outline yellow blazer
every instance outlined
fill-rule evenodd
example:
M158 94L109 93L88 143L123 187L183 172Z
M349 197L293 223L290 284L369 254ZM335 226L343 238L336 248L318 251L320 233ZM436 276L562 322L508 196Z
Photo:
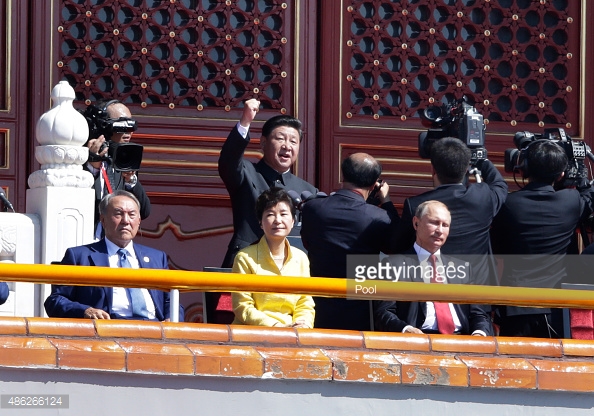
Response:
M314 308L315 304L311 296L286 294L266 293L234 292L232 296L233 309L235 316L234 324L242 324L264 326L289 325L301 320L308 328L313 328L315 313ZM233 266L233 272L237 273L279 276L300 276L309 277L309 261L306 254L302 251L293 247L285 240L288 254L281 271L273 260L265 237L262 237L258 243L247 247L238 252L235 258Z

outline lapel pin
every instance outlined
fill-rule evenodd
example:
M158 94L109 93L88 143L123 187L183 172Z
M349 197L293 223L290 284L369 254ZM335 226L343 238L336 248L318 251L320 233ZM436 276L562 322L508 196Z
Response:
M148 257L146 256L144 257L143 258L144 262L147 263L150 261Z

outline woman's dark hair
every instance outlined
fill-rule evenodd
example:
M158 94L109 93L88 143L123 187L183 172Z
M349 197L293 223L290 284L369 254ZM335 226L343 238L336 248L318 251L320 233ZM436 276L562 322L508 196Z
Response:
M261 222L263 214L266 210L271 208L275 206L281 202L285 202L290 208L292 215L295 216L296 210L292 200L288 193L283 188L277 187L273 187L268 189L261 193L256 202L256 214L259 222Z

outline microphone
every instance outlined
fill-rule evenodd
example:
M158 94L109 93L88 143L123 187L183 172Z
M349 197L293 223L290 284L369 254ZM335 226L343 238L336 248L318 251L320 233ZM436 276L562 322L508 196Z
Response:
M301 206L302 202L302 200L298 193L297 192L293 190L288 190L287 193L291 199L295 208L299 210Z
M3 210L8 211L8 209L12 210L12 212L16 212L13 206L7 198L4 191L2 187L0 187L0 202L1 200L3 204L5 209Z
M301 194L301 198L303 202L304 203L310 200L315 198L317 196L312 193L308 191L303 191Z

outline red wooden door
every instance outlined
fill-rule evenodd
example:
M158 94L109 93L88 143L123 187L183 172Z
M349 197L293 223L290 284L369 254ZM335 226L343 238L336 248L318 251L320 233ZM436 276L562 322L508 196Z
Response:
M34 140L32 132L28 127L28 76L27 72L28 64L28 58L27 47L29 34L27 20L29 8L27 2L21 2L17 0L0 0L0 55L4 58L0 60L2 67L0 81L0 184L17 212L24 212L25 204L25 193L27 180L28 142Z
M591 81L587 74L592 54L582 55L583 45L591 45L592 30L584 24L592 12L580 1L538 2L518 1L483 2L469 1L406 1L398 2L347 0L321 2L321 29L319 131L319 184L326 192L340 186L339 161L352 152L366 151L381 161L395 201L400 205L405 198L432 187L430 163L418 157L418 134L427 129L421 123L419 113L433 102L439 104L467 95L487 121L486 141L489 157L503 170L503 150L513 147L514 132L525 130L540 133L547 127L562 127L575 138L586 138L591 144L592 106L587 104L587 92L592 90Z
M231 211L228 195L217 173L218 154L226 135L240 117L242 101L258 96L263 106L251 136L257 137L264 120L278 113L294 114L304 122L305 141L296 171L307 179L314 180L315 137L314 129L316 2L306 0L286 2L274 0L245 1L183 0L173 2L88 0L82 1L52 0L53 6L32 10L35 32L44 33L39 43L49 51L37 57L31 70L41 78L34 89L42 91L43 105L35 105L35 118L48 109L47 98L53 85L62 79L68 80L78 94L75 104L80 108L101 98L115 98L127 104L140 126L132 140L144 146L144 156L139 177L152 201L152 214L142 223L139 241L167 251L173 268L199 270L206 266L220 266L232 231ZM255 161L260 157L257 140L249 147L248 156Z

